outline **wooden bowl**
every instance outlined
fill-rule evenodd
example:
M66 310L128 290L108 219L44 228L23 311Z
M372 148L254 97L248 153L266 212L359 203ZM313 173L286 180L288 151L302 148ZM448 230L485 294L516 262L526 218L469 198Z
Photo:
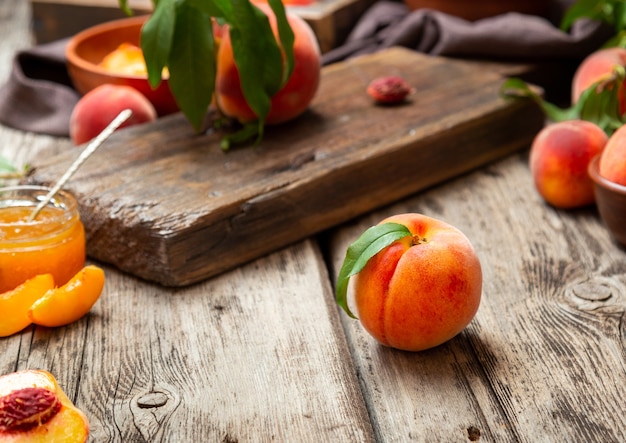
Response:
M588 169L589 175L594 183L594 190L598 211L604 223L615 240L626 248L626 187L608 180L601 176L598 169L600 154L590 162Z
M548 15L548 3L544 0L403 0L407 7L411 10L426 8L436 10L468 20L472 21L498 15L509 12L516 12L533 15L544 16Z
M121 74L110 72L98 66L98 65L106 55L117 49L120 44L125 42L139 46L141 28L149 16L138 16L106 22L89 28L71 37L66 48L66 54L68 71L75 87L80 94L85 94L100 85L106 83L131 86L145 95L154 106L159 115L166 115L179 110L168 85L166 79L155 89L151 88L146 76L137 76Z

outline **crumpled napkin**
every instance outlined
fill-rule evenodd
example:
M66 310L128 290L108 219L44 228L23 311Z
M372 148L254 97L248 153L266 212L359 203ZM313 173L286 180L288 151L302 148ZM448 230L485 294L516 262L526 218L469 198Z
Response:
M344 44L324 54L323 63L329 64L355 56L370 53L393 46L402 46L429 54L453 57L533 61L564 58L582 58L603 44L613 33L609 26L596 21L578 20L569 32L563 32L546 18L516 13L509 13L483 19L472 22L434 10L422 9L411 11L401 2L379 1L368 9L350 32ZM565 3L556 14L562 17L567 7Z
M18 52L14 57L12 69L9 79L0 89L0 122L6 126L32 132L67 137L69 133L69 119L73 108L80 96L73 86L66 67L65 48L69 39L64 39L50 43L40 45Z
M373 4L358 21L344 44L324 54L322 60L325 65L359 55L373 52L396 45L403 46L429 54L456 57L491 59L525 60L571 58L582 58L597 48L612 35L612 30L597 22L580 19L569 33L562 32L548 20L539 17L512 13L471 22L436 11L426 9L411 11L401 2L384 0ZM7 82L0 87L0 123L18 129L57 136L68 136L71 111L80 97L73 87L66 69L65 48L69 39L37 46L18 52L14 58L12 71Z

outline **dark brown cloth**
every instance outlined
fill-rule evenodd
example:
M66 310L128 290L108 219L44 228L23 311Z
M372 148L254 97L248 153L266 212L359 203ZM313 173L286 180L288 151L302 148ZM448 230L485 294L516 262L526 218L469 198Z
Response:
M570 32L561 32L556 25L544 18L513 13L471 22L436 11L424 9L410 12L402 2L385 0L373 4L360 19L343 45L324 54L322 61L325 65L359 55L373 52L396 45L403 46L429 54L456 57L495 59L527 59L582 58L597 48L611 36L611 30L597 22L579 20ZM9 79L0 89L0 123L13 128L58 136L68 136L70 114L79 97L68 76L64 51L68 40L62 40L52 43L33 47L16 54ZM553 0L560 3L568 0Z
M13 62L12 70L8 81L0 89L0 123L13 128L56 136L69 136L69 120L71 112L80 96L74 88L67 72L65 55L66 39L17 52Z
M393 46L402 46L433 55L470 58L516 60L533 60L567 58L582 58L603 44L613 33L609 26L590 20L578 20L570 31L564 32L546 18L516 13L510 13L471 22L437 11L426 9L411 11L401 2L379 1L367 10L349 34L344 44L324 54L323 59L324 65L355 56L370 53ZM555 2L555 22L559 22L568 6L567 2Z

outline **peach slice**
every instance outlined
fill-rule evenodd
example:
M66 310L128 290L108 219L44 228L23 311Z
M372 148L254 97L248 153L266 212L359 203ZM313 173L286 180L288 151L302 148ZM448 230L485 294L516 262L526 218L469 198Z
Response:
M28 280L14 289L6 292L0 295L0 327L0 337L5 337L11 335L20 331L32 323L28 315L30 307L49 290L54 288L54 280L52 274L41 274Z
M48 327L64 326L79 319L89 311L101 295L104 286L105 278L103 270L93 265L87 265L80 271L67 283L63 286L49 290L40 298L34 302L28 311L28 318L35 324Z
M0 441L4 443L16 443L20 442L39 443L75 443L87 441L89 430L89 423L85 414L75 406L60 387L52 374L47 371L31 369L16 372L0 376Z

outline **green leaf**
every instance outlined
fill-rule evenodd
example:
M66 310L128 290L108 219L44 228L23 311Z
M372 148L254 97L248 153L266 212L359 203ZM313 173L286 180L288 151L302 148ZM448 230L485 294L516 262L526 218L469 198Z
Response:
M625 29L626 23L626 6L624 0L577 0L566 12L560 24L560 28L565 31L569 30L576 20L586 18L604 22L610 25L618 32Z
M623 83L626 77L625 67L616 66L610 76L593 84L583 92L575 104L568 108L562 109L546 101L522 80L514 78L508 79L502 84L500 92L502 96L510 98L524 98L534 100L542 109L547 118L554 122L568 120L581 119L595 123L606 132L609 136L624 123L624 118L621 113L620 101L619 97L623 94Z
M596 123L599 126L610 136L616 130L623 125L623 117L621 113L620 98L623 94L623 83L626 76L626 72L623 66L616 66L608 79L596 82L583 92L576 105L579 112L579 118Z
M230 23L230 34L233 50L233 55L239 72L243 94L250 107L255 113L261 125L263 125L271 107L271 97L280 89L282 82L282 55L275 38L267 16L258 8L253 5L247 0L233 0L234 23ZM249 31L254 28L254 32Z
M198 10L203 12L212 17L219 18L225 18L229 22L232 18L232 4L230 0L185 0L188 4Z
M281 48L282 48L284 59L283 73L281 86L285 85L291 76L295 64L293 48L294 48L295 36L286 16L285 8L281 0L269 0L269 4L274 12L277 22L277 26Z
M581 18L602 19L605 15L606 3L611 3L604 0L580 0L573 4L566 12L561 22L560 27L562 30L566 31L570 29L574 22Z
M342 266L339 273L335 291L336 301L351 318L357 318L349 309L347 301L347 291L350 277L360 272L371 258L388 246L401 239L412 235L408 228L402 224L394 223L384 223L369 228L353 243L349 246Z
M148 79L151 86L155 88L159 85L162 80L162 75L163 69L168 63L172 49L173 39L176 21L176 15L175 0L162 0L159 1L150 17L144 25L141 34L141 45L148 73Z
M505 80L500 89L501 96L508 98L529 98L536 102L541 108L547 118L553 121L571 120L577 118L578 112L575 108L563 109L546 101L525 82L523 80L516 78L510 78Z
M175 27L168 63L170 73L169 86L180 108L195 129L199 132L211 101L215 86L216 68L216 61L214 40L211 17L205 13L185 3L181 3L176 9L176 23L181 25Z

